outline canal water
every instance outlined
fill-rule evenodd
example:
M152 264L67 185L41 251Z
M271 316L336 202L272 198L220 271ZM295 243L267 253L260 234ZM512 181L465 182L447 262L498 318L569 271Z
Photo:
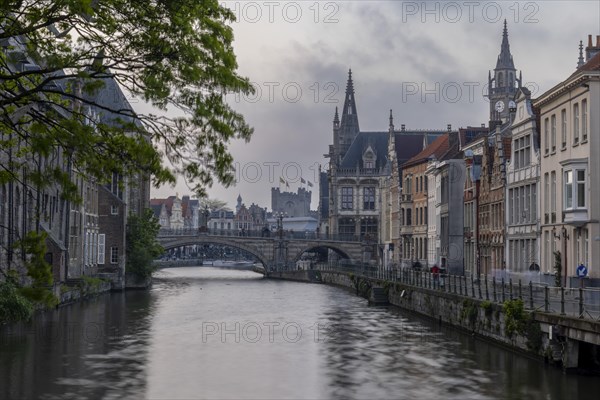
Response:
M159 271L152 290L109 294L38 316L31 323L0 328L0 398L80 399L84 398L219 399L524 399L592 399L600 392L600 379L562 374L559 370L453 330L395 309L368 306L367 302L343 289L322 285L266 280L253 272L225 270L207 267L188 267Z

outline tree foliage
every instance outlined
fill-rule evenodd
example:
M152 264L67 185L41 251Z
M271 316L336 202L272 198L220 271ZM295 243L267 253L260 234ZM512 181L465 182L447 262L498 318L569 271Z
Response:
M141 216L135 215L131 215L128 219L127 231L126 264L126 272L134 275L140 278L145 278L150 276L154 270L152 263L154 259L161 255L164 251L156 239L160 229L160 225L158 220L150 209L146 209Z
M562 261L561 252L559 251L555 251L554 254L554 260L555 282L555 286L558 287L562 287L563 283L562 282Z
M202 210L206 209L210 211L213 211L221 209L229 210L228 209L226 201L224 201L219 199L209 198L207 197L200 200L200 209Z
M253 131L241 116L226 103L225 96L229 93L249 93L253 91L248 79L236 74L237 64L232 45L233 35L229 23L235 20L233 13L215 0L160 0L138 1L112 0L11 0L0 3L0 44L4 49L0 54L0 151L17 156L0 166L0 184L20 179L28 184L39 187L56 183L62 187L63 197L76 199L77 193L63 164L45 164L38 160L51 158L60 148L74 172L105 182L115 172L126 176L141 172L151 175L155 185L173 182L177 174L182 174L200 196L215 179L227 186L234 180L232 160L226 144L233 138L249 139ZM99 102L96 95L112 79L135 99L146 102L135 112L115 102ZM113 116L109 124L90 113L92 108ZM161 111L142 113L141 108Z

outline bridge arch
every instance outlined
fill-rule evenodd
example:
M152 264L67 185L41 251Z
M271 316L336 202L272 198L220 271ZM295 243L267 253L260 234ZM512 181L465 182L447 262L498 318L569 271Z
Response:
M207 245L209 244L225 246L244 251L253 255L262 263L265 268L270 264L267 255L263 254L260 250L231 239L230 237L225 240L217 237L207 236L202 237L186 238L182 238L170 240L162 240L161 244L164 249L167 250L185 246L200 245Z
M346 259L351 260L353 259L347 251L334 244L328 243L308 243L300 248L293 257L291 257L294 263L300 260L300 258L303 254L307 252L311 252L311 250L321 249L325 249L332 250L337 254Z

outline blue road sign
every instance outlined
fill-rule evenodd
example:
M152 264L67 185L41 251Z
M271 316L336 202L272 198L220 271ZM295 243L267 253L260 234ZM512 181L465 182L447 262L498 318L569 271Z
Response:
M576 271L578 277L586 277L588 272L586 265L580 264Z

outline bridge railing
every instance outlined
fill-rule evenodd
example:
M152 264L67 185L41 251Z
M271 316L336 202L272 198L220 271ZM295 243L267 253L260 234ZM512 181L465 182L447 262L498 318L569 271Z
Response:
M600 320L600 288L568 288L537 284L533 281L525 282L518 280L491 277L484 275L453 275L412 268L383 269L367 264L353 264L341 262L313 263L314 270L348 273L364 277L401 283L408 286L418 287L448 293L498 304L503 304L508 300L521 300L525 310L559 314L583 319Z
M332 241L353 242L368 241L369 237L344 234L329 234L312 231L304 231L284 230L282 231L265 229L259 230L238 230L216 229L202 228L195 229L191 228L177 229L160 229L157 237L190 236L216 236L237 237L286 239L303 240L315 240Z

